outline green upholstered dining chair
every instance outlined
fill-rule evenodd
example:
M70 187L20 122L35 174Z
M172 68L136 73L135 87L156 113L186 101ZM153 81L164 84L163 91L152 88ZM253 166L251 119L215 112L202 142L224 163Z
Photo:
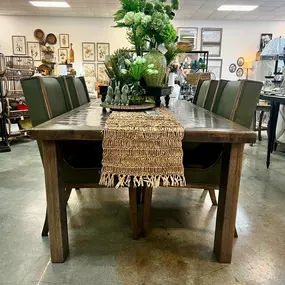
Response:
M208 110L210 110L212 106L218 83L218 81L216 80L206 80L204 81L200 80L198 84L197 90L197 95L193 103Z
M90 102L89 93L88 95L87 87L85 82L84 77L79 77L75 78L70 76L66 76L65 78L67 87L68 87L69 92L73 107L74 108L76 108L86 103Z
M72 103L70 93L67 85L66 78L67 77L61 76L60 77L56 77L57 80L61 86L64 97L68 111L72 110L74 108Z
M63 178L63 181L66 192L66 198L68 199L72 188L89 188L100 187L98 183L100 178L100 174L102 157L102 141L67 141L61 143L60 148L64 158L60 161ZM27 79L22 79L21 82L23 90L28 106L31 119L33 126L36 126L64 113L69 110L64 97L64 93L59 82L58 78L50 77L34 77ZM132 188L130 188L130 212L134 214L137 201ZM133 238L138 238L138 234L137 221L135 216L131 214L131 221ZM49 230L48 226L47 213L42 233L43 236L47 236ZM38 142L40 152L42 156L41 144ZM89 147L91 143L93 147Z
M204 190L208 190L213 204L217 205L216 197L214 190L218 190L220 182L222 166L222 156L224 149L222 145L213 143L212 144L204 143L197 144L187 143L183 143L183 147L184 155L183 160L185 177L187 182L187 187L192 188L199 188ZM245 127L250 128L252 117L255 111L256 105L259 99L262 83L248 80L243 80L235 82L225 81L223 80L219 85L215 95L214 101L212 105L218 113L231 120ZM150 197L145 202L144 207L148 213L151 206L151 194L144 193L146 197ZM148 226L148 221L143 220L143 224ZM150 191L147 187L144 191ZM145 219L150 218L147 215ZM235 236L237 237L237 232L235 232ZM216 104L215 99L219 102ZM228 96L230 98L224 98Z

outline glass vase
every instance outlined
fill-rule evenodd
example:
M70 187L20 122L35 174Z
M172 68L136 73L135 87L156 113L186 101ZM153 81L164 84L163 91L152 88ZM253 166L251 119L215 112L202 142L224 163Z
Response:
M155 49L153 50L152 50L143 57L146 59L146 64L153 64L155 69L158 71L158 74L147 74L147 72L144 76L144 79L147 85L147 86L154 87L160 87L164 85L164 82L167 70L167 62L165 57L162 53Z

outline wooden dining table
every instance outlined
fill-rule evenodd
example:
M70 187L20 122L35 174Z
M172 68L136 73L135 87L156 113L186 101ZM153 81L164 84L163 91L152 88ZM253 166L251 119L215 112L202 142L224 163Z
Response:
M218 143L226 146L227 151L223 151L222 164L222 172L220 182L219 195L214 242L214 252L219 262L227 263L231 263L239 190L244 147L244 143L254 143L256 140L256 134L252 131L202 108L199 107L187 101L171 99L170 102L169 110L183 126L185 130L184 138L184 142L195 142ZM31 129L30 132L31 137L41 142L43 149L43 157L45 172L47 203L49 217L51 262L64 262L69 252L68 231L66 209L64 205L64 187L59 164L61 154L58 150L58 146L62 141L75 140L83 140L88 141L93 140L102 141L102 134L108 113L102 112L102 108L99 101L94 100L73 110Z

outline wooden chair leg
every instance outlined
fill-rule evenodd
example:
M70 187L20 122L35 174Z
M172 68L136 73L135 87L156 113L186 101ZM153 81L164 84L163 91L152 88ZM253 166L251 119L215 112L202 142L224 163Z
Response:
M237 238L238 238L238 235L236 227L235 226L235 230L234 237Z
M264 113L264 111L261 111L259 119L258 130L258 140L261 141L262 141L262 133L261 135L262 128L262 124Z
M151 205L152 199L152 193L153 189L154 188L145 186L143 189L144 197L143 211L142 228L142 234L145 238L149 232L150 224Z
M137 189L133 187L130 187L129 190L129 199L130 215L131 225L132 235L133 239L137 239L139 238L138 219L137 200Z
M67 204L72 190L72 188L67 188L65 190L66 198L66 202Z
M49 229L48 222L48 213L46 208L46 214L44 224L42 231L42 234L40 235L44 236L48 236Z
M46 208L46 214L44 224L42 231L42 234L40 235L44 236L48 236L49 231L48 218L48 213ZM65 189L66 199L66 203L68 202L72 189L73 188L67 188Z
M212 190L208 190L211 200L213 205L216 206L218 205L215 193L215 190L211 189Z
M137 205L143 204L142 203L142 187L138 187L137 189L136 187L137 195Z

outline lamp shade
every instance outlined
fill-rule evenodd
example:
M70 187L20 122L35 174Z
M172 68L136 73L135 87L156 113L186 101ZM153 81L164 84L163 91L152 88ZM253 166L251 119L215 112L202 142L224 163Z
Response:
M275 38L270 41L265 47L261 54L261 56L276 56L283 55L284 53L285 42L285 38L281 38Z

